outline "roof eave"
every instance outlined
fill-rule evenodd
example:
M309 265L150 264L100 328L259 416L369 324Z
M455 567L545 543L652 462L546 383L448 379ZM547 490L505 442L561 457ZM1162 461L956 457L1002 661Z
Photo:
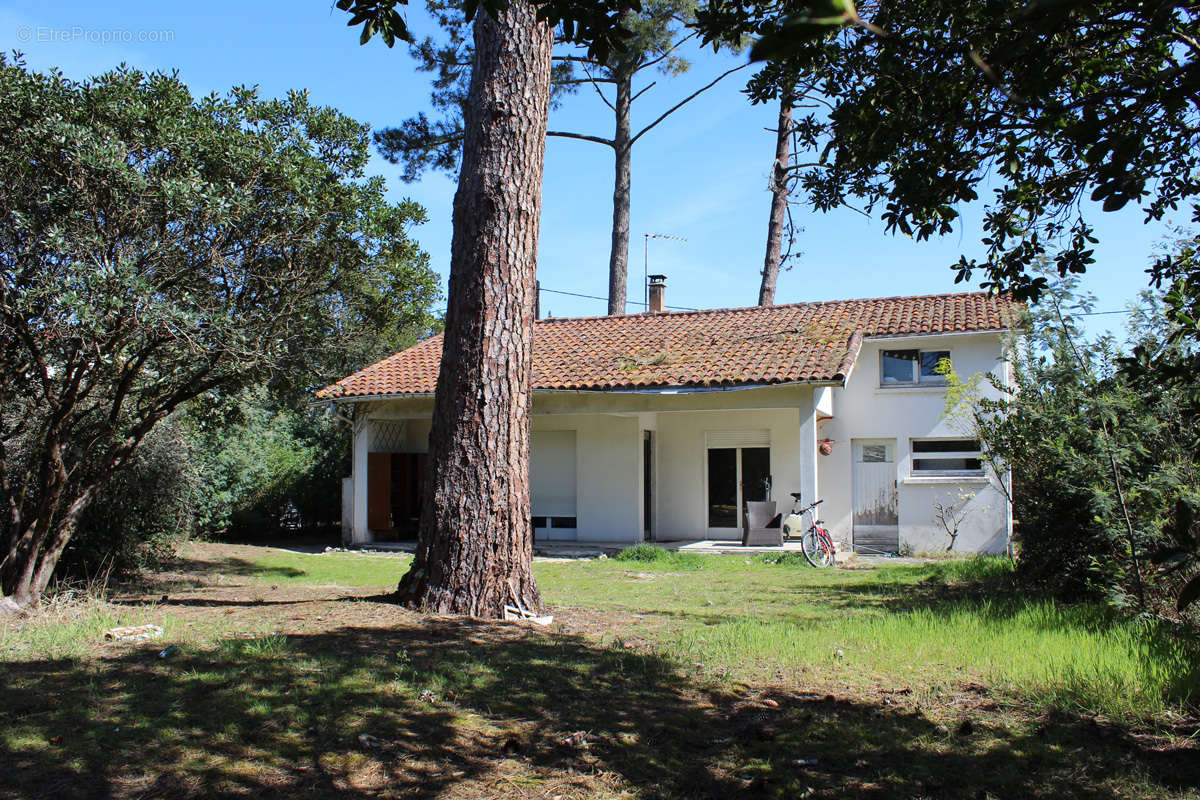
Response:
M533 394L651 394L660 395L687 394L749 390L765 388L806 385L811 386L831 386L844 387L849 375L843 375L839 372L828 378L817 378L783 381L705 386L691 385L624 386L600 388L562 388L534 389ZM326 396L317 396L316 403L360 402L384 400L434 398L434 392L410 392L402 393Z
M341 395L337 396L317 395L318 402L355 402L398 399L409 399L430 398L434 397L434 392L405 392L401 393L375 394Z
M955 337L975 335L1002 334L1018 329L1017 324L1007 327L974 329L970 330L950 331L928 331L904 333L865 335L864 338L873 341L885 341L899 339Z

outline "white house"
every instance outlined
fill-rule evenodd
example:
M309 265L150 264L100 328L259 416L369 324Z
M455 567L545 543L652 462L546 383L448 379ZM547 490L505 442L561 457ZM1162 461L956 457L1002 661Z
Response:
M990 373L1006 381L1005 340L1021 309L1007 297L968 293L681 312L538 320L534 331L531 502L537 538L626 545L642 541L740 539L743 501L773 499L782 511L792 506L791 492L825 500L820 513L834 537L863 552L943 551L949 538L938 520L938 503L961 516L956 551L1003 552L1010 538L1011 514L1000 481L980 460L979 445L944 417L944 380L933 367L947 357L961 376ZM317 392L354 425L353 473L344 486L344 525L354 543L415 535L442 342L439 334ZM651 298L661 308L661 283Z

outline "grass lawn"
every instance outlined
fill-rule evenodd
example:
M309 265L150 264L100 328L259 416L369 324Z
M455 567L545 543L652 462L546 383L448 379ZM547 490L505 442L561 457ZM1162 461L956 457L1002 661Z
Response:
M193 544L176 567L110 603L65 601L30 622L0 628L0 762L6 765L0 797L542 797L549 798L850 797L1199 797L1200 725L1193 712L1200 695L1200 652L1155 628L1117 620L1103 610L1022 599L1008 591L1006 562L987 560L822 571L759 557L673 556L659 560L541 561L534 568L556 623L549 628L420 617L382 601L409 563L407 558L341 553L306 555L264 548ZM103 642L107 627L148 622L164 627L163 640L137 645Z

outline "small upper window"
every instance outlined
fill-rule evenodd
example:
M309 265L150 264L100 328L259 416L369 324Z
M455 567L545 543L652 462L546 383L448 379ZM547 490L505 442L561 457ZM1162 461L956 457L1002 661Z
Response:
M950 360L950 352L946 350L884 350L881 354L881 386L909 386L923 384L945 384L945 375L938 370L942 362Z
M980 441L971 439L957 439L953 440L912 440L912 475L981 475L983 470Z

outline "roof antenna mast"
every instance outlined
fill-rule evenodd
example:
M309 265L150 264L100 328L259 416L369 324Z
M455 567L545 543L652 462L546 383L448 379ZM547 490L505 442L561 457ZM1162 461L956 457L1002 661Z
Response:
M649 308L649 284L648 261L648 244L651 239L662 239L682 242L686 243L686 238L660 233L644 233L644 300L643 304L644 308Z

